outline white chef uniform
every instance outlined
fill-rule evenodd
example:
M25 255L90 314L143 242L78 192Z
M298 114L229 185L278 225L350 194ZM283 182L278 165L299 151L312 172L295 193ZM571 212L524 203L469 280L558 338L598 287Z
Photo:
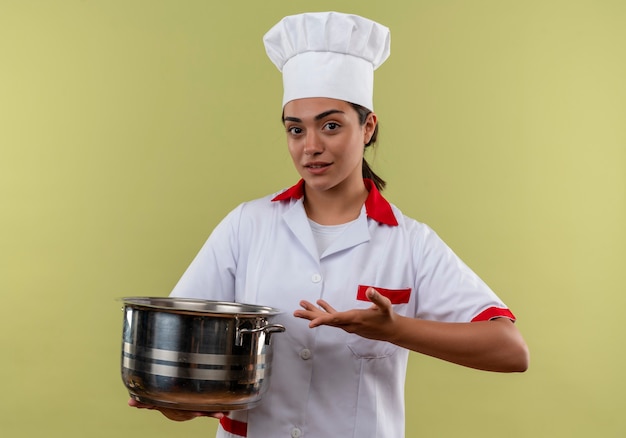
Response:
M272 337L274 356L270 386L259 406L247 411L235 411L220 423L218 438L354 437L399 438L404 436L404 386L408 351L386 342L369 340L336 328L324 326L310 329L306 320L295 318L292 314L302 299L312 302L323 298L338 310L370 307L365 295L366 286L372 286L391 299L394 311L404 316L448 322L467 322L514 316L482 280L456 256L446 244L427 226L403 215L400 210L382 197L371 180L363 180L370 193L358 219L350 224L320 256L303 205L303 181L280 193L242 204L232 211L215 229L172 292L172 296L232 301L276 307L285 311L272 322L284 324L287 332Z
M369 285L391 299L394 312L406 316L440 321L463 322L513 316L498 298L427 226L405 216L382 197L371 180L364 180L369 195L357 220L349 224L320 255L303 204L303 181L277 195L241 204L218 225L173 291L171 296L233 301L275 307L285 311L272 321L285 325L286 332L272 337L274 355L270 385L259 406L245 411L234 411L219 423L218 438L278 438L282 437L329 438L399 438L404 436L404 386L408 351L386 342L369 340L326 325L310 330L308 321L292 316L302 300L314 301L323 298L339 311L372 306L364 294ZM373 110L373 74L390 55L390 33L387 27L363 17L335 12L301 14L285 17L266 33L264 43L269 58L283 74L283 106L291 100L312 97L324 97L344 100Z

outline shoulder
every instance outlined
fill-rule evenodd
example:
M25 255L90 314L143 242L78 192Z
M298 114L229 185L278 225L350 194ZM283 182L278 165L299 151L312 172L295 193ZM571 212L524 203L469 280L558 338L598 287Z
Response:
M255 235L261 232L265 232L273 227L277 223L284 212L292 202L291 201L273 202L272 201L276 194L270 194L265 196L243 202L239 204L231 210L228 213L213 230L211 234L211 239L224 238L229 239Z
M268 219L289 209L297 200L291 199L279 201L275 201L274 198L286 190L282 190L262 197L246 201L238 205L228 216L234 216L233 219L240 220L250 220L252 219L257 222Z
M390 204L398 223L398 227L389 227L392 231L390 232L402 237L399 237L405 241L409 242L415 252L421 253L436 248L444 249L448 246L445 243L432 227L427 224L405 214L395 204Z
M404 230L408 232L417 233L423 233L432 232L432 230L429 226L422 222L412 217L407 216L401 209L394 204L390 203L392 211L398 222L398 229Z

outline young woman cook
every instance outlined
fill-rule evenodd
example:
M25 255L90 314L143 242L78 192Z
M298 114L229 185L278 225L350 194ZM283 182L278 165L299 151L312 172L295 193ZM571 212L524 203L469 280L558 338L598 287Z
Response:
M409 350L477 369L504 372L526 371L529 352L508 308L445 244L429 227L408 217L379 194L385 183L371 171L363 157L365 148L376 141L377 117L373 111L373 71L389 57L390 37L388 28L359 16L331 12L303 14L284 18L264 36L267 53L284 75L283 117L289 152L302 179L290 189L240 205L218 225L172 292L172 296L235 301L295 310L275 319L287 328L285 334L275 337L272 382L260 405L252 410L201 414L161 409L169 418L181 420L207 414L221 419L217 437L360 437L395 438L404 436L404 381ZM146 407L131 400L132 406Z

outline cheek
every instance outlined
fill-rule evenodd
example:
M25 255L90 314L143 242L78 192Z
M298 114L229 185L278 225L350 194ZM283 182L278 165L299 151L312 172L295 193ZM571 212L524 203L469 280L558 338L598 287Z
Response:
M290 155L293 161L296 162L299 160L299 153L300 149L295 142L291 141L287 141L287 148Z
M361 161L364 155L364 148L365 150L364 143L360 140L362 140L361 136L355 136L355 137L350 144L350 148L348 152L353 161Z

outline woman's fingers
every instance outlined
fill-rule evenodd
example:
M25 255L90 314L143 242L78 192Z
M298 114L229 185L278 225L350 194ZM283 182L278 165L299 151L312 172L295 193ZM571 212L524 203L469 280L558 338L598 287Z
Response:
M366 290L366 295L369 300L375 305L381 309L391 311L391 303L390 299L381 294L373 288L371 287Z
M317 301L318 306L328 313L337 313L337 311L324 300L321 299Z
M308 301L304 300L300 302L302 309L294 311L294 316L309 320L309 328L315 328L323 325L341 328L350 333L355 333L368 338L379 338L381 328L385 326L386 321L393 317L393 308L390 300L373 288L368 288L366 292L366 296L372 304L369 309L352 309L340 312L323 299L317 300L316 305Z
M164 416L173 421L185 421L204 416L211 417L219 419L225 416L225 413L221 412L200 412L158 407L153 405L142 403L132 398L128 402L129 406L141 409L157 410L163 414Z
M333 325L335 319L334 314L335 316L338 312L324 300L317 300L317 306L305 300L303 300L299 303L303 310L298 310L294 311L294 316L300 318L306 319L310 321L309 327L313 328L322 325Z
M133 407L141 409L155 409L155 406L139 402L133 398L130 398L128 402L129 407Z
M308 311L312 311L317 310L319 309L313 304L308 301L304 300L303 300L299 303L302 308Z

